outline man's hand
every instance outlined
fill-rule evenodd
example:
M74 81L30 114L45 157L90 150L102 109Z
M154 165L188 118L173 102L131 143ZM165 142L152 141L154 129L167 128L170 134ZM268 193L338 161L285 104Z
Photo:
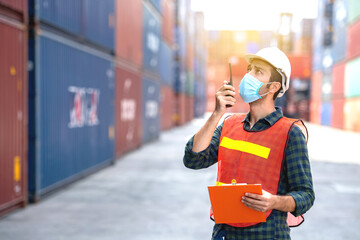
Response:
M258 211L263 212L273 209L274 209L285 212L291 212L295 211L296 205L294 200L293 197L286 195L285 196L273 195L270 193L264 190L262 190L262 195L254 194L250 193L246 193L244 197L242 198L242 202L248 207Z
M236 102L235 97L235 88L232 86L230 84L229 86L227 81L224 81L224 85L218 89L218 90L216 93L216 107L214 112L215 112L222 116L226 111L226 105L231 105L232 107L235 103Z
M277 197L276 195L273 195L268 192L264 190L262 190L262 195L254 194L250 193L246 193L244 197L242 198L242 202L248 207L261 212L265 212L271 209L274 209L275 205L276 205Z

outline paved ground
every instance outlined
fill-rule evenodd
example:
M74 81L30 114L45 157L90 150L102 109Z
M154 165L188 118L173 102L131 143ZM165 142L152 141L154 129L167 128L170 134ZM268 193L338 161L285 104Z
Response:
M189 240L210 239L213 224L209 219L209 204L207 186L214 184L216 173L216 166L203 170L196 171L187 169L182 165L183 148L187 140L202 124L204 120L194 120L191 124L164 132L158 141L149 144L123 157L114 165L84 179L40 202L11 214L0 220L0 240L7 240L121 240L125 239L134 240L162 240L185 239ZM309 124L310 135L309 146L316 196L315 206L306 214L306 220L301 227L292 230L292 238L296 240L305 239L313 240L322 239L332 240L347 239L360 239L359 224L360 207L359 203L360 191L360 160L357 147L360 140L360 135Z

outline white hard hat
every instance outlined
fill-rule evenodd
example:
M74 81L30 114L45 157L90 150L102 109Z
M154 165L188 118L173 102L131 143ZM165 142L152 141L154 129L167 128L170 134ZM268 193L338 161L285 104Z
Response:
M274 67L279 73L282 77L282 91L278 94L278 98L279 97L283 96L286 91L287 91L289 87L291 70L291 65L289 60L285 53L283 52L279 49L275 47L271 47L267 48L264 48L259 51L255 54L249 54L245 55L245 59L249 64L254 59L259 59L264 61L268 63Z

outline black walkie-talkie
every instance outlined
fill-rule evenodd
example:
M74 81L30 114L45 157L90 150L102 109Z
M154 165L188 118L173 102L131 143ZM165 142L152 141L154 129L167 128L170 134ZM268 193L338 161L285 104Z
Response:
M232 85L231 86L233 85L232 78L232 72L231 63L229 63L230 75L230 81L228 85ZM232 105L227 104L226 106L227 108L232 107ZM226 95L229 96L231 95Z

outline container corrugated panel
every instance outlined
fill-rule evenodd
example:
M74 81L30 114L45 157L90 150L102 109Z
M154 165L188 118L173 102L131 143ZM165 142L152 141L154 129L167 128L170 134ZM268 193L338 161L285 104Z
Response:
M300 78L304 79L305 78L309 78L311 73L311 56L307 56L306 55L302 56L289 56L289 58L291 65L291 78Z
M185 61L187 53L186 30L179 26L175 28L175 39L177 47L176 56L176 57L182 61Z
M189 96L193 96L194 94L194 89L195 85L194 80L194 73L192 71L188 71L187 73L186 90L186 94Z
M84 15L85 16L84 23L84 36L93 42L106 47L109 49L114 50L115 38L115 24L116 22L114 8L115 10L115 0L103 0L99 1L89 0L84 0L84 5L83 7L85 12Z
M344 128L344 109L345 99L333 99L332 102L332 127L334 127L342 129Z
M344 97L345 77L345 63L341 63L334 65L334 66L332 70L332 98L335 99L343 99Z
M163 38L168 42L166 43L173 44L174 42L174 33L173 31L175 23L175 4L174 0L163 0L162 2L163 16L162 34Z
M28 13L28 1L26 0L0 0L0 8L2 4L2 6L4 6L21 14L23 17L22 21L26 20Z
M347 130L360 132L360 120L359 122L360 116L360 98L353 98L349 99L346 99L345 101L345 105L344 124L346 130Z
M208 82L207 85L206 93L207 97L206 110L208 112L213 112L215 109L216 104L215 95L217 88L216 89L216 84L211 82Z
M187 76L184 65L180 62L179 61L175 61L174 64L175 77L174 88L176 93L185 93L186 88Z
M334 62L337 63L345 59L346 57L347 35L347 22L348 4L348 0L336 0L334 6L334 13L335 15L333 20L334 22L334 27L333 48L332 46L334 53Z
M143 135L142 142L145 143L155 139L159 137L160 127L160 83L156 81L147 78L143 78L143 85L142 92L143 90L142 97L143 95L142 103L143 117L142 115L143 122L142 127L143 125L143 131L142 129Z
M321 125L330 126L332 126L332 106L331 102L323 102L321 108Z
M161 40L161 24L160 20L151 10L146 4L144 4L143 11L143 68L155 74L160 74L160 62Z
M160 73L161 79L163 84L173 87L174 83L174 68L173 51L169 45L164 41L162 41L161 45L160 64Z
M174 126L175 108L175 93L172 87L164 85L161 88L161 129L164 130L172 128Z
M127 69L124 66L116 65L116 86L115 97L116 101L115 105L116 109L115 113L116 129L116 156L118 157L122 154L134 149L140 147L142 140L142 83L140 73Z
M325 101L330 101L332 97L332 72L324 72L323 75L321 88L322 96L322 100Z
M360 83L359 79L360 73L360 57L356 59L348 62L345 67L345 94L346 98L356 97L360 96Z
M114 159L114 140L115 136L114 117L114 63L112 57L51 33L41 30L30 42L30 48L29 57L35 68L28 73L31 86L30 97L30 106L29 139L30 143L29 166L29 191L32 200L36 201L42 196L83 176L112 163Z
M322 69L323 48L323 32L324 16L323 18L324 12L324 1L320 0L322 1L318 1L318 16L322 16L317 18L316 18L314 22L313 39L313 57L312 66L314 71L318 71Z
M191 121L194 117L194 96L190 96L186 95L185 99L185 103L186 107L185 106L186 111L185 120L187 122Z
M310 121L315 124L321 124L321 118L322 106L321 101L313 100L311 101L310 102Z
M348 32L347 41L348 39L347 46L347 59L352 59L360 56L360 43L359 45L360 39L360 19L355 22L355 23L348 27Z
M194 69L194 47L193 42L188 41L186 45L187 46L186 61L186 66L189 71L193 71Z
M350 23L350 24L359 19L360 15L360 2L357 0L349 0L349 12L348 23Z
M313 72L311 79L311 99L313 100L320 101L322 98L322 83L323 73L319 71L317 72Z
M162 11L162 0L150 0L150 3L154 6L157 11L161 13Z
M17 207L25 206L27 193L27 122L28 118L27 109L27 73L26 68L27 58L26 53L27 35L23 26L15 23L9 25L3 21L0 15L0 36L7 36L0 38L0 108L1 115L0 120L0 174L1 178L0 191L0 216Z
M142 0L134 0L130 1L126 0L116 0L116 35L115 48L116 56L124 59L137 65L138 66L142 65L143 52L142 45L142 39L143 21L142 16L141 18L143 9Z
M114 36L115 16L114 12L115 4L114 0L104 0L100 1L86 0L77 1L69 0L34 0L29 3L34 12L36 20L43 22L67 32L86 39L96 44L114 51Z

